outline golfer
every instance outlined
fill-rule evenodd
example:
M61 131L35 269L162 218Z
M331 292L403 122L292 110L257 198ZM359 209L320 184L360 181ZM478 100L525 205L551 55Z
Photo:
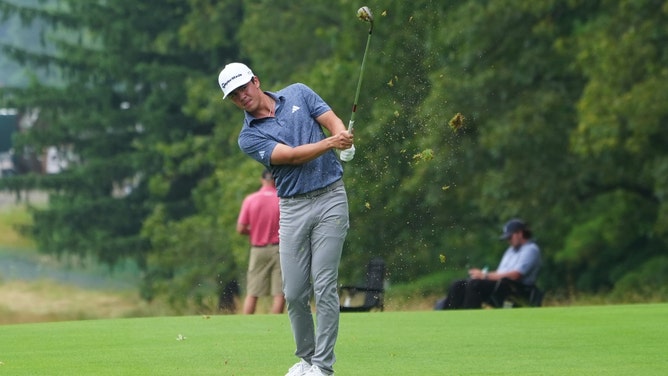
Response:
M270 170L275 179L280 205L279 249L285 298L296 347L295 355L301 360L290 368L286 376L311 375L332 375L335 361L334 349L337 338L339 325L338 271L343 245L349 225L347 196L342 179L343 170L334 149L345 150L353 145L354 139L341 120L315 92L304 84L295 83L275 93L261 91L260 81L246 65L239 63L230 63L220 72L218 80L225 97L246 113L238 141L241 150ZM317 327L314 323L310 302L312 294L315 299ZM323 127L330 133L329 138L323 131Z

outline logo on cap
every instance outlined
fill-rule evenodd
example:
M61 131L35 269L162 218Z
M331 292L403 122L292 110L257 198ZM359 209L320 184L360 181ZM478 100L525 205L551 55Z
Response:
M225 82L221 84L221 88L224 89L229 83L235 79L240 77L242 76L241 74L237 74L229 79Z

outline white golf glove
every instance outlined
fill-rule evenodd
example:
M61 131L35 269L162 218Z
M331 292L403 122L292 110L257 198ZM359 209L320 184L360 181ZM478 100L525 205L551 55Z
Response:
M345 162L349 162L350 161L354 158L355 152L355 148L354 144L351 148L347 149L341 151L340 155L340 159Z

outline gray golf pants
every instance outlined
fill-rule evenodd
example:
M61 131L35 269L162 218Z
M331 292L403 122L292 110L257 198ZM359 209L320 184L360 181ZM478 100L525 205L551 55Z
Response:
M348 203L345 189L341 180L323 189L293 198L280 198L280 255L284 292L289 316L296 345L296 356L316 365L325 371L331 373L335 361L334 348L338 334L339 320L339 299L337 291L338 271L344 242L349 226ZM317 328L315 327L309 300L314 295L317 319Z

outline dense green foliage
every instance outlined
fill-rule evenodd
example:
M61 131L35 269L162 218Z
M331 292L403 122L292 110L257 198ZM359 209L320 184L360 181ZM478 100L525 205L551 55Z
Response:
M233 232L241 198L256 188L261 167L241 154L235 142L243 114L223 100L215 82L220 67L231 61L249 62L266 90L274 90L300 80L317 90L346 123L349 113L368 27L353 16L362 4L375 12L375 25L356 121L357 156L345 168L351 208L351 226L341 270L343 280L358 280L367 260L380 255L388 261L391 282L409 281L428 274L486 264L495 266L505 245L496 240L503 222L514 215L529 220L544 252L544 270L539 282L548 290L656 294L667 298L668 201L668 110L667 1L647 0L550 1L498 0L382 2L322 1L81 1L52 0L35 9L12 5L19 1L0 1L0 13L44 21L52 54L34 54L17 45L4 46L7 53L39 73L51 72L59 86L40 80L25 88L2 88L3 106L40 109L39 121L19 142L34 151L54 144L79 156L63 174L44 176L26 176L0 181L4 189L39 187L51 191L51 206L35 211L34 233L42 250L53 253L92 254L109 263L133 257L145 272L144 294L171 293L175 302L191 297L201 301L220 282L243 275L247 241ZM448 121L459 112L466 118L463 128L453 131Z

